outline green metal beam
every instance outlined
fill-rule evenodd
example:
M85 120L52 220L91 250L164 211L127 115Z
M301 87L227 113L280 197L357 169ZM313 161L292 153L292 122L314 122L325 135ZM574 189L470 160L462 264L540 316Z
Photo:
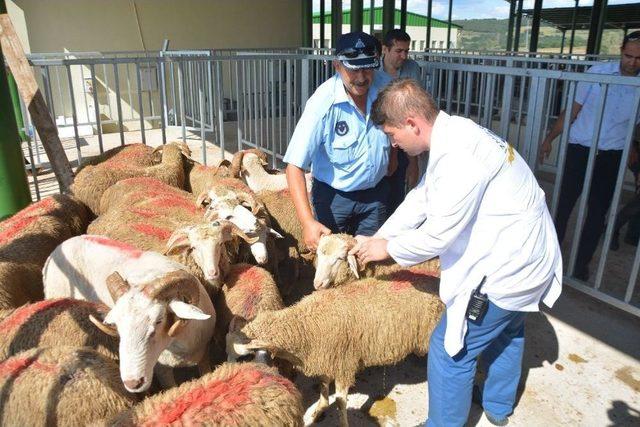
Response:
M395 0L383 0L383 36L389 31L394 28L395 8Z
M331 0L331 47L335 48L337 41L342 34L342 19L343 15L342 8L342 0Z
M8 83L1 46L0 49L0 111L4 112L0 116L0 220L12 215L32 202L24 165L24 159L19 139L18 130ZM0 9L4 8L4 2L0 0Z
M312 0L302 0L302 4L301 11L302 17L301 21L302 27L302 47L312 47L313 40L312 31Z
M351 0L351 8L350 13L351 17L350 28L351 32L359 31L363 31L363 0Z
M534 6L534 10L532 19L530 41L528 50L531 52L536 52L537 50L539 34L541 19L541 13L543 0L535 0Z

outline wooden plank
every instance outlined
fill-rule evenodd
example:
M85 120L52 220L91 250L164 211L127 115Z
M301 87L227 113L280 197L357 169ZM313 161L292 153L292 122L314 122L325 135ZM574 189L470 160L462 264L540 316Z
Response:
M16 81L20 95L27 107L37 131L40 136L47 155L62 192L68 192L73 180L73 172L58 135L57 128L50 115L42 94L38 86L31 67L27 60L23 49L8 14L0 14L0 40L3 54Z

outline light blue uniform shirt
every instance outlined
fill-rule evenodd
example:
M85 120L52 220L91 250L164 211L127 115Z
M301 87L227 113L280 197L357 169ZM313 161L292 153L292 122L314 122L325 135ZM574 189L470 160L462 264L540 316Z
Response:
M372 105L378 93L389 81L375 73L373 81L368 91L366 112L366 117L359 111L346 91L338 73L319 86L307 102L303 113L297 124L283 160L305 170L312 166L312 174L314 178L329 185L335 189L345 191L355 191L375 187L386 174L389 160L390 143L387 136L371 122L369 117Z
M634 86L620 85L609 85L606 98L600 133L597 144L599 150L624 150L629 124L632 119L638 124L640 117L632 118L635 90ZM570 128L569 142L590 148L595 128L599 118L598 111L598 106L601 89L600 83L580 82L576 90L575 102L581 104L582 108ZM589 68L586 73L620 75L620 61L615 61L595 65Z
M407 58L398 72L398 76L394 77L387 73L384 69L384 56L380 61L380 68L377 70L392 80L396 78L411 78L417 81L422 85L421 74L420 67L417 62L409 58Z

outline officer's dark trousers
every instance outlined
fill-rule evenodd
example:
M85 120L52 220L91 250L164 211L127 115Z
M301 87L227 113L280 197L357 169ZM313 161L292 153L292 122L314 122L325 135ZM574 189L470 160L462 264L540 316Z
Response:
M405 187L406 189L406 176L409 160L408 156L402 150L398 150L398 165L396 171L390 176L386 178L389 182L390 189L389 194L389 198L387 208L387 212L388 216L391 216L404 199L406 194Z
M621 158L622 150L599 150L596 159L587 206L587 214L580 241L577 257L575 271L577 275L586 269L594 253L604 229L606 213L610 207ZM563 242L569 218L577 200L582 192L589 153L589 148L575 144L569 144L568 147L555 224L559 241Z
M384 178L374 187L370 189L347 192L338 190L314 178L312 188L312 204L317 220L335 233L347 233L353 235L371 236L379 229L387 218L386 209L389 191L389 182Z

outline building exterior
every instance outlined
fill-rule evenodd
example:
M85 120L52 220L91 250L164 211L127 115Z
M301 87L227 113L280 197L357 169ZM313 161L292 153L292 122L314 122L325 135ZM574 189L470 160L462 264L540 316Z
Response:
M412 39L410 50L415 51L423 51L427 48L436 49L447 49L447 36L449 23L432 17L430 26L431 26L430 46L426 46L426 31L429 20L427 16L407 11L406 31ZM374 28L373 35L382 40L383 36L382 31L383 7L374 7ZM321 47L320 38L320 13L315 13L312 18L313 24L313 47ZM449 47L453 49L458 47L463 27L452 23ZM331 47L331 12L325 12L324 47ZM351 12L347 10L342 13L342 34L350 32ZM371 9L363 9L363 31L370 32ZM396 23L395 27L399 28L401 10L396 8L394 22Z

